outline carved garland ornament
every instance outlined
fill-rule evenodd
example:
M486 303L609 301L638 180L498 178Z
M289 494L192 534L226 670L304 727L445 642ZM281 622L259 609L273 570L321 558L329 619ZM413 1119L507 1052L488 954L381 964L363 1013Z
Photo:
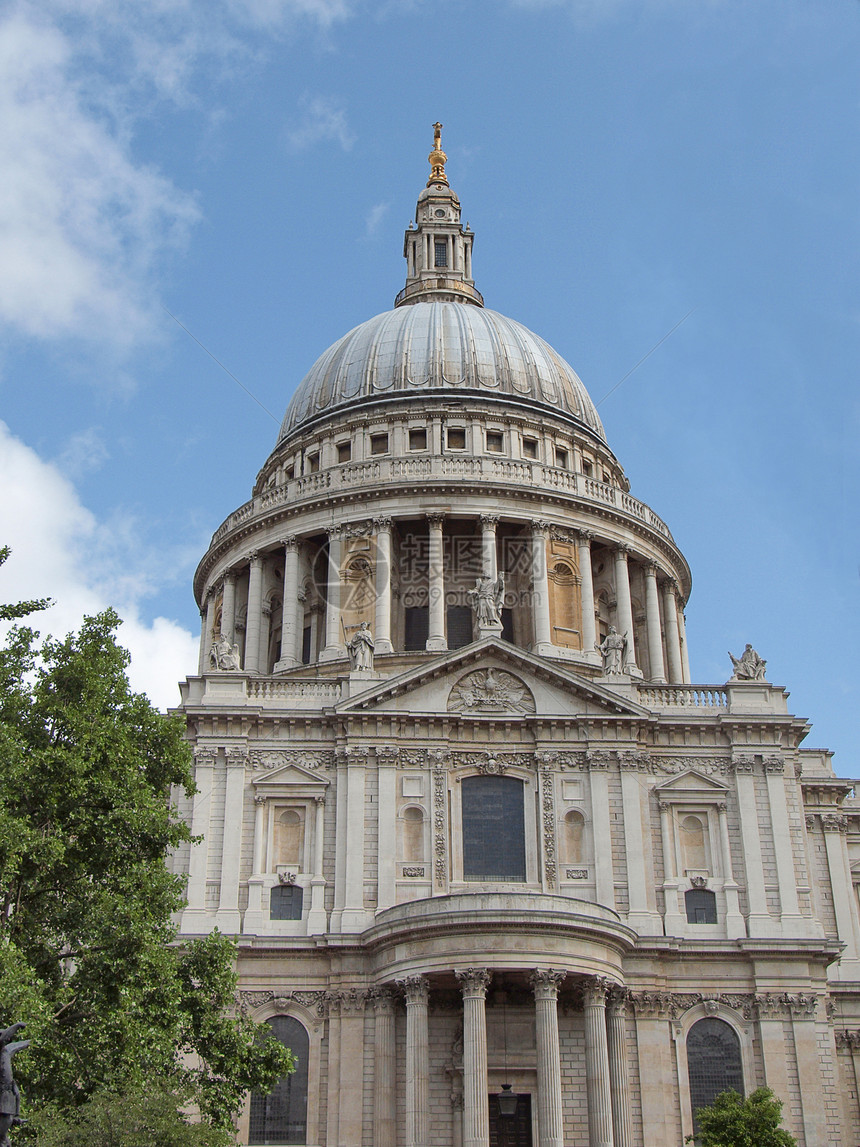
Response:
M311 770L324 769L331 769L334 763L334 752L326 750L264 750L256 749L250 751L250 763L253 770L263 769L272 770L281 768L291 764Z
M447 858L446 835L447 820L446 809L446 769L448 754L443 751L436 750L430 754L433 770L433 794L434 810L433 814L434 848L434 875L437 889L444 890L447 883Z
M509 713L524 714L536 712L534 699L526 684L513 674L492 668L473 671L461 677L452 688L448 700L448 711L469 714L492 715Z
M240 1011L245 1014L249 1011L271 1003L281 1010L286 1010L292 1001L316 1013L321 1019L327 1014L330 993L323 991L300 991L276 992L270 991L243 991L238 994L238 1003Z
M556 764L555 753L537 753L536 758L538 763L543 832L543 847L544 869L546 883L550 888L555 888L557 875L556 855L554 768Z

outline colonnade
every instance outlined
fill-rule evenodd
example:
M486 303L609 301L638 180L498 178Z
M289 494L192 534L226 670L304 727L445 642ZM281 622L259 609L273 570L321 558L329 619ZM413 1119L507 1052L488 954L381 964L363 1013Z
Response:
M687 683L690 679L683 614L677 583L653 562L640 560L643 567L645 632L651 680L657 683ZM548 541L555 526L543 520L530 521L532 649L550 657L558 650L552 639ZM378 655L392 652L392 518L377 517L369 528L375 539L373 635ZM428 534L428 634L425 647L432 652L447 649L446 633L445 514L426 514ZM284 604L279 669L300 665L303 625L300 596L300 538L291 535L282 539ZM247 555L248 575L244 672L266 672L269 629L263 598L265 555L255 551ZM328 529L328 558L322 662L345 657L345 649L341 618L344 527ZM605 542L612 561L616 629L627 638L625 668L635 668L637 662L636 635L631 594L630 565L634 557L629 545ZM221 582L210 588L202 613L200 672L206 672L213 637L217 589L222 588L221 632L232 645L236 637L237 619L236 569L226 571ZM576 547L582 599L581 640L583 653L593 655L597 638L592 553L593 533L588 530L564 531ZM498 577L497 515L479 516L482 575L494 579Z
M626 993L605 978L595 977L583 980L586 1086L590 1146L595 1147L631 1147L631 1135L625 1039ZM486 998L493 974L488 968L454 969L463 1002L462 1135L456 1137L463 1147L489 1147L489 1128ZM529 976L535 1003L537 1094L539 1136L536 1147L563 1147L564 1100L558 1018L558 993L567 973L553 969L536 970ZM428 1147L439 1139L431 1139L429 1096L430 1069L428 1013L430 982L427 976L418 974L395 981L404 994L406 1009L405 1109L406 1115L406 1147ZM376 1012L374 1054L378 1069L375 1088L374 1141L377 1147L395 1147L394 1096L395 1068L395 1025L391 994L382 993Z

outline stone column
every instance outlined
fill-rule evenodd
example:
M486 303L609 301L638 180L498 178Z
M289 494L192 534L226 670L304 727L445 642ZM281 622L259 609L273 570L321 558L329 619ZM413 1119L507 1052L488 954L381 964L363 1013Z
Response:
M741 831L749 913L747 924L750 937L773 935L775 928L768 909L764 879L764 874L752 758L738 758L733 763L735 772Z
M485 578L490 578L495 581L498 577L497 548L496 533L498 521L498 515L482 515L480 518L482 538L482 573Z
M635 641L632 608L630 593L628 561L629 546L617 546L614 553L617 620L618 631L627 638L627 646L623 669L627 673L629 668L636 665Z
M393 906L396 900L397 848L397 776L398 750L392 746L376 746L376 757L378 788L377 818L378 826L377 893L377 911Z
M540 1133L539 1147L564 1147L561 1069L557 1006L558 991L565 978L565 972L549 969L535 971L531 977L535 1000L536 1045L537 1053L537 1077Z
M240 933L240 915L238 905L240 865L243 824L243 811L246 756L244 750L234 749L226 754L226 784L219 903L216 919L218 930L227 935Z
M428 1011L429 987L427 978L421 975L413 975L397 981L405 993L407 1017L406 1052L406 1147L430 1147L429 1130L429 1044Z
M591 540L593 536L589 530L579 531L578 538L578 548L579 570L581 579L582 617L582 650L587 653L593 653L596 645L596 633L592 566L591 553Z
M642 802L643 787L638 776L638 761L633 757L620 756L622 804L624 820L624 835L628 880L628 924L642 934L659 934L662 930L656 910L656 903L649 903L651 837L649 828L647 839L643 825Z
M285 668L300 665L300 629L298 613L299 567L299 554L298 541L293 535L284 539L284 577L280 663Z
M367 925L367 914L364 907L364 866L365 800L367 749L360 746L346 748L347 767L346 772L347 802L346 813L344 904L341 920L341 932L362 932Z
M669 681L674 684L683 683L683 665L681 656L676 595L677 585L672 579L667 579L663 584L663 610Z
M691 680L688 645L687 641L684 608L683 602L678 601L677 619L679 635L679 640L681 653L682 677L684 683L689 684Z
M586 1081L590 1147L614 1147L606 1022L606 996L608 983L599 977L586 981L584 996Z
M371 998L375 1015L374 1032L374 1130L373 1137L374 1147L396 1147L396 1054L394 1002L390 991L384 987L375 991Z
M258 673L260 661L260 639L262 616L263 558L258 552L252 552L249 556L250 564L246 624L246 642L244 662L244 670L249 673Z
M194 934L206 930L201 922L206 915L205 906L206 882L207 877L209 828L216 749L198 749L194 750L194 779L197 789L193 799L191 823L192 835L200 839L191 845L187 891L187 904L182 917L182 930Z
M327 531L328 537L328 564L325 627L325 646L320 655L320 660L325 661L345 657L346 653L341 627L341 566L342 540L340 527L333 527Z
M258 661L259 665L259 672L265 674L269 672L269 652L271 633L271 617L273 611L271 601L266 601L261 605L259 637L260 649Z
M648 647L651 675L651 680L657 683L665 683L666 680L660 619L659 598L657 583L657 565L649 562L645 567L646 609Z
M614 871L609 793L609 761L605 754L601 756L594 754L588 757L589 781L593 827L595 866L595 879L597 902L615 910Z
M534 640L533 651L539 653L550 653L552 649L552 640L549 601L549 588L546 549L550 524L544 521L533 521L532 526L532 581Z
M213 638L214 620L214 593L211 587L206 594L204 606L201 612L201 638L199 664L198 670L200 677L210 669L209 656Z
M784 764L780 758L771 758L764 761L765 774L773 835L780 903L781 926L784 935L800 936L806 932L807 921L800 915L797 885L785 789Z
M320 935L326 932L327 923L324 899L326 882L323 874L324 858L325 797L316 797L313 848L313 873L311 881L311 903L306 927L309 935Z
M732 939L746 937L746 926L739 907L738 886L734 878L731 856L731 848L728 825L727 806L724 802L717 806L721 849L723 884L726 901L726 918L727 938Z
M445 603L443 514L429 514L427 518L429 530L429 584L428 588L429 608L429 628L426 649L432 651L443 651L447 649L445 630Z
M661 838L664 875L663 883L664 901L664 925L666 935L683 935L687 916L680 910L679 881L674 846L671 817L671 806L662 800L659 804L661 827Z
M835 978L843 980L860 980L860 967L858 937L857 903L854 893L846 840L848 825L847 819L842 813L834 812L821 816L827 862L839 938L846 943L846 948L835 970Z
M235 640L235 593L237 576L234 571L227 571L224 576L221 623L221 632L232 645Z
M630 1118L630 1102L626 1040L627 990L620 988L610 990L607 1011L608 1054L614 1147L632 1147L632 1132Z
M384 654L393 652L391 640L391 544L392 522L390 518L378 518L373 521L376 537L375 589L376 597L374 640L376 654Z
M463 1147L489 1147L488 1088L487 1063L486 1018L485 1006L487 989L491 978L491 972L485 968L470 968L455 972L463 996L464 1006L464 1032L463 1055L464 1089L464 1124Z

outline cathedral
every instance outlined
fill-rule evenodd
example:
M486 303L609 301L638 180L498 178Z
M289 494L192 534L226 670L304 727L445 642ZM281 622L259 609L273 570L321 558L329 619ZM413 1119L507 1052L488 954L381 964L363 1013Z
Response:
M860 1144L860 913L860 803L825 751L802 748L808 730L752 645L736 654L721 685L691 681L684 616L692 574L665 521L633 494L586 389L570 365L536 333L486 307L473 278L473 236L449 182L437 123L428 179L405 237L406 281L391 309L366 320L325 351L297 388L249 499L220 524L194 576L202 623L198 672L181 685L181 708L194 754L197 795L179 806L199 841L173 858L188 882L183 937L219 930L238 941L239 1006L294 1050L298 1067L268 1094L251 1094L239 1126L240 1143L326 1147L679 1147L696 1130L695 1111L728 1086L747 1093L765 1084L784 1102L783 1121L802 1147Z

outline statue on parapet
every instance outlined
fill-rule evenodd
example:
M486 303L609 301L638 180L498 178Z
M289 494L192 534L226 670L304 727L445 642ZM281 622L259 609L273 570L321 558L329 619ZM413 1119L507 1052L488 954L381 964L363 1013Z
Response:
M479 630L491 627L498 627L502 625L501 616L505 590L504 574L499 574L496 579L487 576L477 578L474 589L468 592L467 597L474 610Z
M356 670L372 670L375 646L374 640L367 621L362 621L353 636L347 643L347 651L349 656L351 669Z
M765 681L766 662L748 642L740 658L736 658L729 652L729 656L733 666L733 675L731 680L740 681Z
M601 643L594 647L601 653L603 660L603 676L612 676L623 675L628 645L627 636L618 633L615 626L610 625L608 633Z
M12 1072L12 1057L18 1052L30 1046L30 1040L15 1041L14 1036L26 1025L19 1022L0 1032L0 1147L9 1147L8 1131L23 1122L20 1117L20 1093Z
M223 671L241 671L241 666L238 644L231 644L225 633L220 633L214 641L210 649L209 661L211 669Z

